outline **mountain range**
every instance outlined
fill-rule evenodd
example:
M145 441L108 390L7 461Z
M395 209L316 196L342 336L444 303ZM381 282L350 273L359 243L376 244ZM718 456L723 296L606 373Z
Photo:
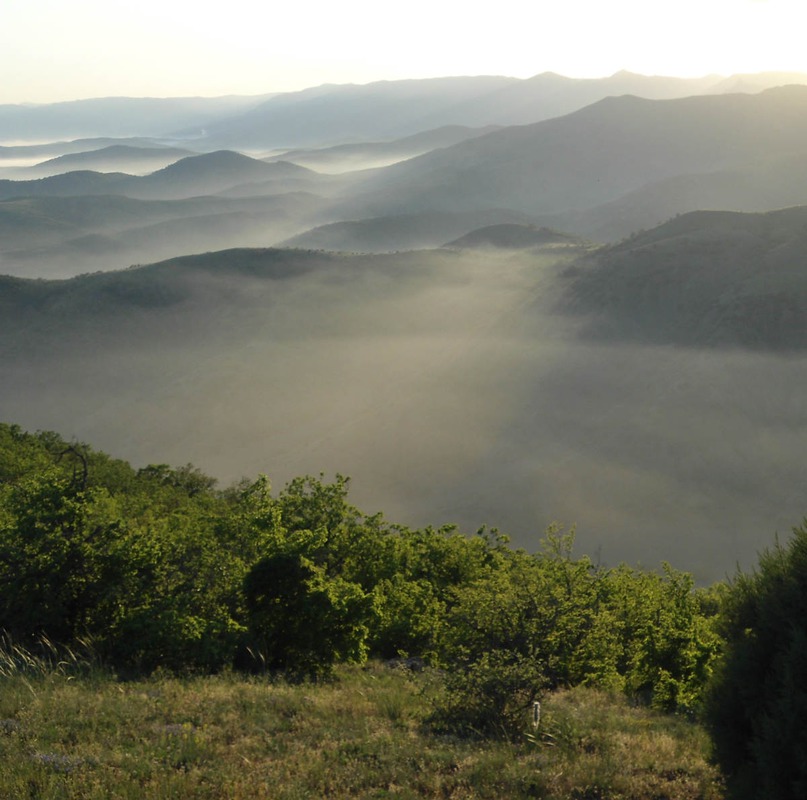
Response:
M491 125L523 125L567 114L609 96L631 94L653 99L666 99L700 94L742 90L740 86L754 86L753 91L789 83L806 83L806 75L773 73L727 79L718 76L690 79L644 76L622 71L602 79L573 79L549 72L524 80L494 76L466 77L380 82L363 85L328 85L273 97L238 116L216 122L208 127L205 139L209 146L242 149L320 145L369 140L397 138L448 125L479 127Z
M0 141L34 143L86 137L118 137L141 136L200 142L200 150L293 148L398 138L449 125L480 127L490 125L521 125L565 115L606 97L630 94L655 99L736 92L755 93L778 85L807 83L806 74L775 72L690 79L640 75L623 71L602 79L574 79L547 71L526 80L499 76L455 77L417 80L381 81L363 85L324 85L300 91L260 96L234 96L214 98L99 98L47 104L0 105Z
M510 127L394 165L370 177L363 186L365 207L390 213L417 210L466 210L501 206L535 214L578 211L600 205L657 182L680 176L768 166L804 157L807 152L807 86L787 86L752 95L705 96L663 101L627 96L607 98L574 113L532 125Z

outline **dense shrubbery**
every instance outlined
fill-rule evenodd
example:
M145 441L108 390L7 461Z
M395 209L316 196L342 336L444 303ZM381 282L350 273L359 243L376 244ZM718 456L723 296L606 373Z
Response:
M510 735L522 733L528 720L527 710L543 690L588 684L623 691L663 710L691 711L696 707L720 645L707 592L693 590L692 578L665 565L662 575L621 567L609 570L595 567L588 558L572 558L573 533L552 527L537 555L504 549L499 552L496 566L474 581L456 587L453 604L448 611L439 650L443 662L452 665L449 687L450 705L438 716L445 721L452 720L460 727L479 731L504 730Z
M89 639L101 657L120 671L214 671L226 667L279 670L300 675L322 675L338 662L361 661L368 656L414 656L445 668L449 690L434 722L463 731L518 733L526 719L525 709L546 689L585 684L626 691L666 710L694 708L720 643L713 629L714 607L687 576L666 567L662 574L599 567L572 554L573 533L552 527L537 554L512 549L495 530L464 537L452 527L412 530L363 513L348 502L348 479L297 478L274 496L265 477L220 491L214 481L189 465L175 469L156 464L140 470L49 433L30 434L5 424L0 427L0 626L21 642L42 634L63 645Z
M778 545L761 556L756 573L738 575L726 595L721 621L726 640L725 653L710 690L706 710L706 720L714 740L717 758L728 777L733 797L758 800L771 798L800 800L807 796L807 690L805 683L807 673L807 527L794 529L794 537L787 546Z

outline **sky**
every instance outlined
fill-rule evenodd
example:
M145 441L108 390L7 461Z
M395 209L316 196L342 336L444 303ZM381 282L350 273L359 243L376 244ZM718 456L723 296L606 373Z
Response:
M505 75L524 78L549 70L572 77L602 77L623 69L644 74L690 76L773 70L807 72L807 48L802 44L807 8L804 0L501 0L485 4L453 0L410 0L384 3L377 0L263 0L229 0L225 2L161 0L0 0L0 103L45 102L104 96L184 96L251 95L295 90L326 83L352 83L456 75Z

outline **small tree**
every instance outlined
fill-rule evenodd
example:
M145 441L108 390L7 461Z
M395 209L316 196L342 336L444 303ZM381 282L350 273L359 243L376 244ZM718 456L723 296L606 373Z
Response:
M247 575L244 587L250 633L257 653L268 668L282 670L292 675L315 676L327 674L335 663L343 661L363 662L367 655L368 622L372 612L372 597L364 592L359 585L336 577L328 577L323 567L316 564L301 551L290 547L267 556L257 563Z

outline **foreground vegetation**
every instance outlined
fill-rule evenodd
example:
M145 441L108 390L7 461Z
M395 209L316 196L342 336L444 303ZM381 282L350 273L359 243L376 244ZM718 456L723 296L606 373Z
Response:
M417 673L375 662L363 667L340 667L332 680L315 685L228 674L187 678L160 676L125 683L97 670L71 680L76 665L42 666L38 658L22 659L7 647L0 696L0 791L3 797L45 800L75 798L221 798L385 798L617 798L689 800L721 797L717 771L706 762L707 740L702 730L681 718L630 706L624 698L588 689L553 692L544 702L541 726L535 735L516 741L481 741L434 733L427 722L441 693L439 677L428 669Z
M265 477L222 490L192 466L151 465L140 470L51 433L27 434L15 426L0 425L0 629L3 633L0 694L0 788L10 797L382 797L387 796L640 798L719 797L717 772L706 763L707 741L692 720L704 719L732 798L803 798L807 787L804 722L807 652L807 529L796 529L794 540L763 555L758 572L709 589L696 589L690 576L665 564L657 571L601 567L573 553L574 533L552 525L535 553L512 549L496 530L465 536L451 527L412 530L361 512L348 502L348 479L298 478L274 496ZM537 732L530 726L530 712L541 701L546 711ZM389 658L410 665L415 673L378 666Z
M657 574L622 567L606 570L573 555L573 533L551 527L538 553L513 550L495 530L464 536L451 527L412 530L363 513L347 501L348 480L295 479L275 497L265 477L218 492L214 481L190 466L175 469L156 464L139 470L50 433L28 434L13 426L0 426L0 627L25 646L43 636L63 647L89 640L104 663L127 675L147 674L157 668L183 672L213 672L228 668L321 677L337 663L361 663L368 657L416 657L436 666L453 667L446 718L469 729L522 734L522 711L548 689L584 684L625 691L667 710L693 710L719 648L713 595L693 588L691 577L667 567Z

